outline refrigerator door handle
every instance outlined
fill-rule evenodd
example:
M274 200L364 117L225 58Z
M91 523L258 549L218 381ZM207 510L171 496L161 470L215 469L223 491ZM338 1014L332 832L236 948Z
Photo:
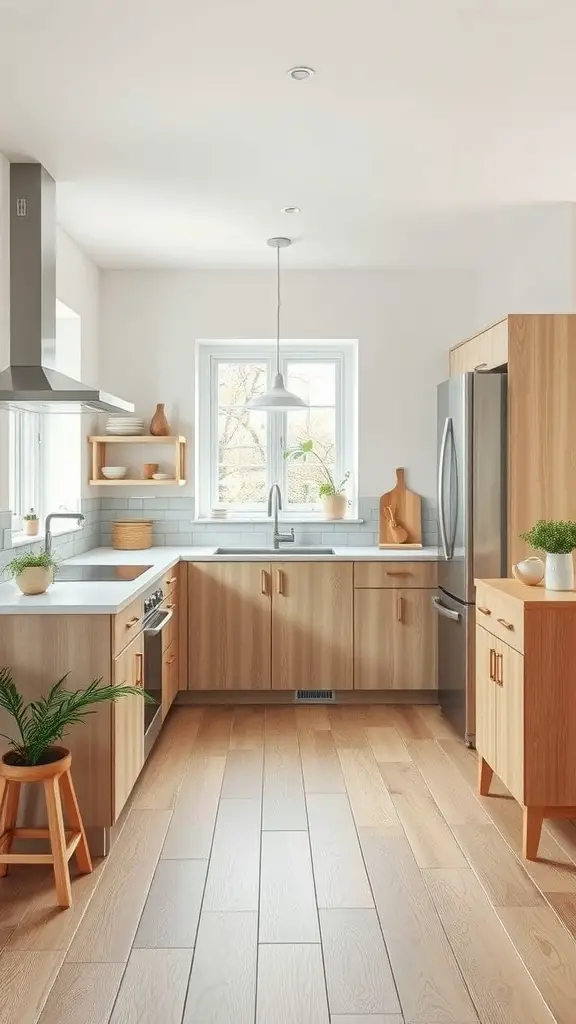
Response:
M462 619L460 613L450 609L445 606L438 597L432 597L432 603L437 612L441 615L451 620L458 622Z
M444 497L444 486L443 488L445 462L447 447L448 436L451 431L451 418L447 417L445 421L440 450L438 470L438 500L439 520L440 534L444 558L445 560L449 559L445 518Z
M454 557L459 512L458 501L458 470L456 444L454 435L452 419L450 419L449 435L451 444L451 459L450 486L451 510L452 508L452 463L454 467L454 472L456 480L455 493L456 504L454 510L454 522L448 555L449 560Z

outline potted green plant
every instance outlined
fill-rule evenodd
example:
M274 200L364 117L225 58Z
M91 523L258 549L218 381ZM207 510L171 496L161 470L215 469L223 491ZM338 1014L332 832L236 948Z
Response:
M545 587L550 590L563 591L574 589L574 569L572 552L576 546L576 522L570 521L540 520L529 530L519 536L533 548L546 552L545 575Z
M34 508L30 508L29 513L23 517L24 529L24 533L30 536L35 536L38 534L39 526L39 520Z
M23 594L31 596L44 593L53 581L54 569L57 563L56 558L50 553L43 551L39 552L27 551L17 556L6 566L4 571L10 578L14 578L17 585Z
M25 703L12 678L10 668L5 667L0 670L0 707L6 711L15 724L17 734L15 738L0 733L8 741L10 749L1 759L9 766L28 767L51 764L69 754L64 748L56 745L72 725L83 721L88 714L92 713L96 704L113 701L129 695L138 695L148 702L155 702L153 698L140 687L125 685L108 685L101 679L93 680L86 689L74 691L65 688L66 675L50 689L46 696L39 697L36 701Z
M348 502L346 491L346 485L350 477L350 471L347 471L337 484L328 466L325 458L315 450L313 439L301 440L297 445L285 450L283 458L305 462L310 458L315 459L319 465L324 478L319 485L318 490L325 515L327 520L336 520L345 518Z

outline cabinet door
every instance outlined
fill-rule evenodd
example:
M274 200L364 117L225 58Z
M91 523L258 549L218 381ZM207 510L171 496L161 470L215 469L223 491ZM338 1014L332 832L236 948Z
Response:
M354 617L354 687L360 689L379 689L412 690L435 689L437 684L436 624L429 590L404 589L388 590L355 590Z
M449 357L450 376L473 370L488 370L506 364L508 360L508 319L506 318L450 350Z
M394 592L395 601L394 616L394 688L403 690L437 689L437 619L431 603L431 592L427 590L417 590L399 589Z
M162 716L163 720L167 715L179 689L179 680L178 673L179 665L177 640L175 640L170 645L162 654Z
M495 769L498 775L512 794L520 803L524 803L524 656L498 639L494 638L494 644L496 651L496 760Z
M112 704L113 724L113 817L116 821L139 775L144 763L144 701L139 695L129 695ZM114 661L114 683L136 686L143 686L143 636L139 635Z
M189 687L196 690L231 689L259 690L270 688L271 654L271 585L270 564L258 562L191 563L188 576L189 666Z
M496 638L480 626L477 626L475 635L476 643L476 672L475 676L476 696L476 745L478 752L488 763L493 770L497 771L496 713L497 689L495 674L497 647L498 642Z
M353 613L353 564L348 562L283 562L272 565L273 582L272 651L272 685L274 689L352 689Z

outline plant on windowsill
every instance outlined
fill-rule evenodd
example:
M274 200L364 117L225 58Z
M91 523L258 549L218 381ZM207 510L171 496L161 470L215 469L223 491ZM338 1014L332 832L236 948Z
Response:
M94 712L94 705L109 702L131 695L142 697L147 703L155 703L155 699L139 686L105 684L102 679L93 680L84 690L72 691L64 687L66 675L51 688L46 696L39 697L36 701L25 703L12 678L10 668L6 667L0 669L0 707L6 711L15 724L18 735L16 739L0 733L8 742L11 749L3 755L2 761L7 765L19 767L28 767L51 764L68 755L68 751L57 744L72 725L84 721L87 715Z
M17 585L23 594L29 596L43 594L53 581L54 569L58 560L50 553L44 551L38 552L28 551L17 556L6 566L4 571L10 578L14 578Z
M285 450L283 458L306 462L311 457L315 459L320 466L324 479L320 484L318 490L326 520L338 520L344 518L349 504L346 493L346 485L350 477L350 471L346 472L337 485L324 458L314 449L314 443L312 439L300 440L297 445Z
M572 552L576 547L576 522L572 521L539 520L530 530L519 535L525 541L536 550L542 550L546 552L545 576L545 588L550 590L565 591L574 589L574 569Z
M25 534L31 536L37 536L39 529L39 519L33 507L31 508L28 514L24 515L23 520L23 529Z

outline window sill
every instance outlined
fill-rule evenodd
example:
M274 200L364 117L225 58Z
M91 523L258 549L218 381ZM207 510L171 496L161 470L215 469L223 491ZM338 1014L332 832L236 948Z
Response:
M41 532L34 536L31 536L22 532L12 532L12 547L23 547L45 541L45 534ZM53 539L66 535L79 532L82 528L78 526L70 526L57 531L55 529L52 534Z
M231 515L224 517L200 517L191 521L193 524L228 525L252 523L272 525L274 521L271 517L259 515ZM279 522L286 525L295 524L362 524L366 520L355 517L347 517L337 520L318 515L295 514L287 516L279 516Z

